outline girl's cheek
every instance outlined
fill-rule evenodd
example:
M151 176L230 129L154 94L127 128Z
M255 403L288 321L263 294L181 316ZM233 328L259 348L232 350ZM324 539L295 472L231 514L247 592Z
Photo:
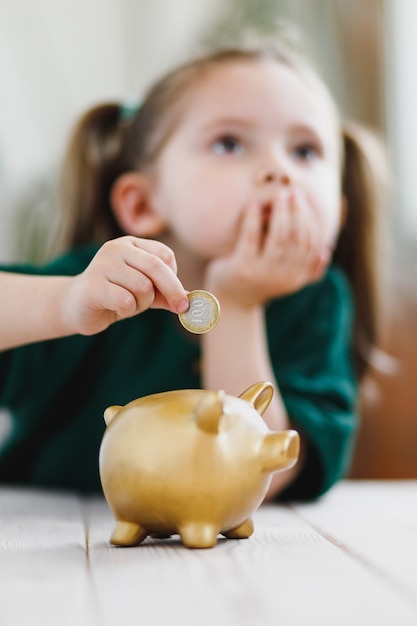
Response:
M327 234L325 243L331 248L334 248L335 244L337 240L342 226L339 217L333 213L326 226L328 227L323 231Z

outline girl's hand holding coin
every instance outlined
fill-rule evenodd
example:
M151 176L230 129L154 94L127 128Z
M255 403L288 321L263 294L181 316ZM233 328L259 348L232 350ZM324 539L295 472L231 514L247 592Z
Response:
M176 275L177 268L174 254L166 245L157 241L125 236L105 242L84 272L70 279L66 297L62 301L63 315L70 331L87 335L102 331L115 321L130 317L151 308L162 308L177 313L185 312L189 307L187 293Z

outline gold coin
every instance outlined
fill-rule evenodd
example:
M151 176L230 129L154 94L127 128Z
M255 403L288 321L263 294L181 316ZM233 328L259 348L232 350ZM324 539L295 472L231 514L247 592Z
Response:
M190 304L189 309L184 313L178 315L181 324L189 331L196 334L201 334L210 331L218 322L220 314L220 305L216 297L209 292L204 290L194 290L189 293L188 297Z

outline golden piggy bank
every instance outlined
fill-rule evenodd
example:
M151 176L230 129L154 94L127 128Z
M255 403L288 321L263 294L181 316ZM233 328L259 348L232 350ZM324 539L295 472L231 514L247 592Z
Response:
M113 406L106 409L104 416L107 427L101 444L99 462L101 482L106 499L116 519L116 525L110 541L115 545L129 546L140 544L148 535L165 538L178 533L185 547L206 548L216 545L218 533L230 538L245 538L250 536L254 529L251 516L263 500L274 472L294 466L300 449L298 433L291 430L276 432L270 431L261 416L267 408L273 395L271 383L261 382L251 386L238 397L216 392L194 389L165 392L139 398L123 406Z

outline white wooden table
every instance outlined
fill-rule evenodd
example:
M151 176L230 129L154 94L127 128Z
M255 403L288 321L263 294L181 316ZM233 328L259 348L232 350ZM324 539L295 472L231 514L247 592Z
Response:
M255 534L247 540L228 540L220 538L216 548L193 550L183 547L176 537L168 540L148 539L136 548L115 548L108 544L114 521L105 501L100 498L85 499L74 495L0 487L0 626L131 626L248 626L417 626L417 481L343 481L313 505L264 505L254 514Z

